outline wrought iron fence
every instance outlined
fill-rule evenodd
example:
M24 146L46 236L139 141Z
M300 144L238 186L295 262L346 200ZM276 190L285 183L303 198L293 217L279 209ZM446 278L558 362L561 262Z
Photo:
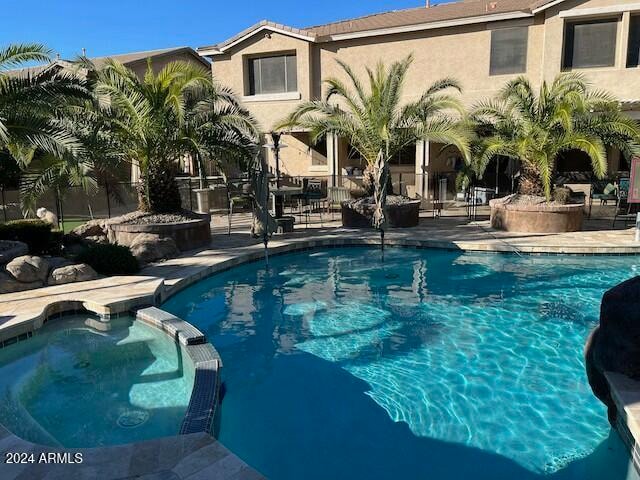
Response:
M42 196L34 207L44 207L56 214L65 230L69 231L74 226L92 219L109 218L137 210L138 204L138 184L129 182L120 182L100 185L94 189L87 191L80 187L70 187L59 193L50 192ZM434 202L449 205L459 202L468 202L468 195L456 189L456 172L433 172L427 175L420 175L412 173L391 173L391 181L394 193L424 199L423 207L432 208ZM296 176L282 175L280 185L304 188L311 181L319 182L325 191L330 186L346 188L355 196L363 190L364 178L360 176L348 175L318 175ZM210 206L212 212L226 213L229 207L229 186L221 176L206 177L207 186L210 190ZM22 211L19 190L1 190L0 221L16 220L31 215ZM196 191L201 187L201 179L197 177L179 177L177 180L181 196L183 208L193 210L197 208L197 200ZM494 192L495 185L479 184L475 187L484 187L480 196L474 203L483 203L496 194L512 193L508 191ZM249 181L245 178L228 179L229 184L237 185Z

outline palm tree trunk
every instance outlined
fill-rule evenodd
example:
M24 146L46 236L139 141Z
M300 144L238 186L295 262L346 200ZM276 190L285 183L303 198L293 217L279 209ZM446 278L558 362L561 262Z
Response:
M141 188L140 209L144 211L155 213L172 213L179 212L182 208L180 193L176 180L177 169L175 163L171 161L156 161L149 163L146 170L141 177Z
M530 162L523 161L521 174L518 191L521 195L544 196L545 194L544 185L538 170L529 163Z

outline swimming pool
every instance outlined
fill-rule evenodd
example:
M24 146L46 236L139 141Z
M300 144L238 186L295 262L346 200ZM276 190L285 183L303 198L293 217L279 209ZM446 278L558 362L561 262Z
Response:
M194 366L190 359L174 341L161 331L129 317L118 318L105 323L87 314L68 316L51 320L28 340L0 349L0 422L13 433L26 440L40 444L72 448L95 447L129 443L178 434L189 402L194 379Z
M585 339L598 320L599 304L603 291L640 272L639 257L526 256L465 253L434 250L389 249L382 263L378 249L345 248L301 252L272 258L268 270L263 262L248 264L208 278L175 296L163 307L203 330L222 356L226 395L222 405L219 437L226 446L271 480L300 479L560 479L601 480L637 478L621 441L608 424L604 407L593 396L585 378L582 353Z

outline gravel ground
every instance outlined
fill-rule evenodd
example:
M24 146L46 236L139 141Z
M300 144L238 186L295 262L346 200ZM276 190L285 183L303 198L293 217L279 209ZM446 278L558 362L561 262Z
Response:
M534 205L557 206L561 206L564 205L555 201L547 202L546 198L541 196L524 195L516 194L504 198L503 204L516 205Z
M200 217L192 212L186 210L178 213L166 214L154 214L143 212L133 212L122 216L112 220L110 223L127 224L164 224L184 222L200 219Z

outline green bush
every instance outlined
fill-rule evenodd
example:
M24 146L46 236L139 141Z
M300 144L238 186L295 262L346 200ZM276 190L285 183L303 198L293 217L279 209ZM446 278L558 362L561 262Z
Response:
M61 251L62 235L57 230L53 230L53 226L49 223L38 219L14 220L6 223L0 224L0 240L9 240L25 242L28 245L30 253L35 255L46 254L57 254Z
M103 275L127 275L134 274L139 271L140 267L138 261L133 255L128 247L110 244L91 244L81 251L77 258L78 262L85 263L91 266L97 272Z
M556 187L553 193L553 197L554 201L560 204L564 205L569 203L571 199L573 192L570 188L566 187Z

